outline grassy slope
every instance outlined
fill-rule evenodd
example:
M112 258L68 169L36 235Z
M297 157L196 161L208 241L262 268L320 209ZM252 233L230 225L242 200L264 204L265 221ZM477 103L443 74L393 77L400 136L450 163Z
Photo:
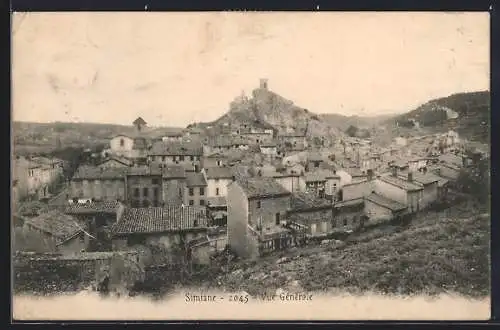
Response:
M388 294L436 294L444 292L452 292L470 296L484 296L489 294L489 216L478 217L479 211L475 213L469 209L456 208L447 212L422 214L405 230L395 227L388 227L371 230L352 238L351 244L336 248L316 246L287 253L290 260L279 265L276 261L281 256L270 256L257 263L239 263L232 266L232 273L220 276L214 281L204 282L210 286L224 287L230 290L244 290L252 294L279 288L290 288L311 290L338 289L350 292L382 292Z

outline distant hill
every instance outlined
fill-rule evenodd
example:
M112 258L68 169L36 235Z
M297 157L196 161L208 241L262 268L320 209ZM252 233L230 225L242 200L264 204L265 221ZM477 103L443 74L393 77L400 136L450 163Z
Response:
M131 125L127 126L123 125L94 123L72 123L64 122L44 123L22 122L12 122L12 132L15 147L19 149L26 149L27 146L29 150L44 149L52 149L61 147L74 146L90 147L101 144L106 144L110 138L117 134L130 134L134 132L134 127ZM150 137L161 136L163 132L175 130L179 132L183 128L161 127L159 128L147 128L145 134Z
M252 96L248 97L244 95L238 97L230 104L228 112L213 122L197 124L199 127L230 126L237 126L245 124L263 128L272 128L279 132L285 132L292 129L296 132L305 132L307 126L307 137L323 137L331 139L343 135L343 132L336 127L332 126L319 115L312 112L307 109L294 104L294 102L281 96L274 92L269 90L266 85L252 90Z
M346 116L339 114L322 114L319 116L331 126L343 131L347 130L350 126L354 126L358 128L362 128L369 129L396 116L395 114L388 114L369 116L357 116L359 115Z
M420 127L428 131L440 132L450 129L455 129L460 135L472 140L483 142L489 142L490 122L490 91L478 91L480 92L458 93L445 97L431 100L409 112L387 120L386 124L396 125L408 128L414 128L416 123Z

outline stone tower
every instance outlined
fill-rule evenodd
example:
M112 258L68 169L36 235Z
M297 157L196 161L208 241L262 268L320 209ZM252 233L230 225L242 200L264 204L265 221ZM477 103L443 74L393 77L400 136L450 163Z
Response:
M260 89L262 89L267 90L268 88L268 79L264 78L261 78L260 81Z

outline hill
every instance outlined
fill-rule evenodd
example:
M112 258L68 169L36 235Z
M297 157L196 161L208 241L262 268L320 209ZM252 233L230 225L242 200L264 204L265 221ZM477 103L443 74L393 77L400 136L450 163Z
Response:
M279 132L285 132L291 130L298 132L306 132L308 137L324 137L331 140L344 134L338 128L330 126L328 122L324 120L318 115L305 108L295 105L293 101L287 99L268 89L266 85L252 90L252 96L248 97L244 95L238 97L230 104L228 112L216 120L210 123L206 123L199 125L202 127L212 126L219 127L228 125L236 127L245 124L250 124L256 127L267 128L272 128Z
M489 143L490 123L490 91L478 91L480 92L458 93L445 97L431 100L409 112L390 119L385 123L393 125L395 124L409 128L415 128L416 124L421 128L429 132L442 132L450 129L454 129L462 136L468 139L483 142Z
M263 258L258 263L250 261L239 261L230 265L229 272L218 276L203 276L200 283L207 287L222 287L230 291L242 290L254 295L281 289L297 292L307 291L340 290L356 293L365 293L372 292L393 295L399 295L455 293L470 297L481 297L488 296L490 290L489 269L490 216L483 207L476 209L465 203L444 211L423 213L416 216L408 227L400 225L387 225L370 229L353 236L336 246L312 246L299 250L285 252Z
M345 132L350 126L353 126L362 129L370 129L377 126L377 125L395 117L396 115L392 114L388 114L372 116L360 116L356 115L350 116L346 116L339 114L321 114L320 117L331 126Z
M45 152L64 147L92 147L109 143L110 138L117 134L130 134L134 132L134 126L129 126L112 124L90 123L73 123L63 122L45 123L23 122L12 122L12 132L14 145L14 149L20 153ZM149 136L158 136L163 132L169 130L182 130L178 128L160 127L162 128L148 128L145 133Z

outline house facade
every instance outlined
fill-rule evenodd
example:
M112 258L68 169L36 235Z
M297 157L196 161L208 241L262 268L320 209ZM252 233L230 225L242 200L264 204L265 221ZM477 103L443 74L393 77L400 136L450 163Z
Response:
M212 197L227 196L227 187L232 181L233 177L231 169L227 167L213 167L211 168L203 168L202 172L205 178L207 185L207 197Z
M397 173L395 171L388 175L382 175L375 180L374 191L377 194L386 198L397 202L408 207L407 211L410 213L414 213L420 211L422 207L423 188L415 183L413 181L411 172L406 180L398 177Z
M132 207L158 207L163 204L162 183L163 185L162 176L162 172L161 168L157 168L150 166L144 166L140 167L131 167L126 176L127 192L127 198L128 204Z
M195 141L189 142L169 142L167 143L160 141L154 143L148 153L148 160L151 162L160 163L166 165L180 165L186 167L192 167L195 172L199 172L200 168L201 157L203 156L203 149L201 144Z
M304 232L308 237L319 237L324 236L332 232L333 209L331 203L324 199L319 198L313 194L300 192L292 194L291 201L291 207L286 216L287 221L292 223L294 225L299 225L305 229Z
M250 178L233 181L229 186L227 199L228 203L228 244L233 251L243 258L256 258L268 252L287 248L293 244L293 238L288 230L282 226L286 222L285 215L290 206L292 194L272 179L268 178Z
M385 197L376 193L372 193L364 198L364 202L365 206L364 211L365 214L368 218L368 224L376 224L390 221L396 217L404 215L407 210L407 206L403 204Z
M127 168L102 168L90 166L80 166L71 180L71 198L93 198L97 200L117 200L126 201L127 197L126 192L126 180Z
M207 196L207 189L208 185L206 181L203 173L188 172L186 175L186 183L184 193L184 205L189 206L206 206Z
M207 234L207 220L204 208L195 207L169 206L168 207L136 208L127 208L123 213L120 221L114 224L111 230L112 234L112 243L113 251L122 251L135 246L139 246L148 247L152 252L151 258L144 260L145 264L160 263L186 264L186 247L189 242L204 236Z

